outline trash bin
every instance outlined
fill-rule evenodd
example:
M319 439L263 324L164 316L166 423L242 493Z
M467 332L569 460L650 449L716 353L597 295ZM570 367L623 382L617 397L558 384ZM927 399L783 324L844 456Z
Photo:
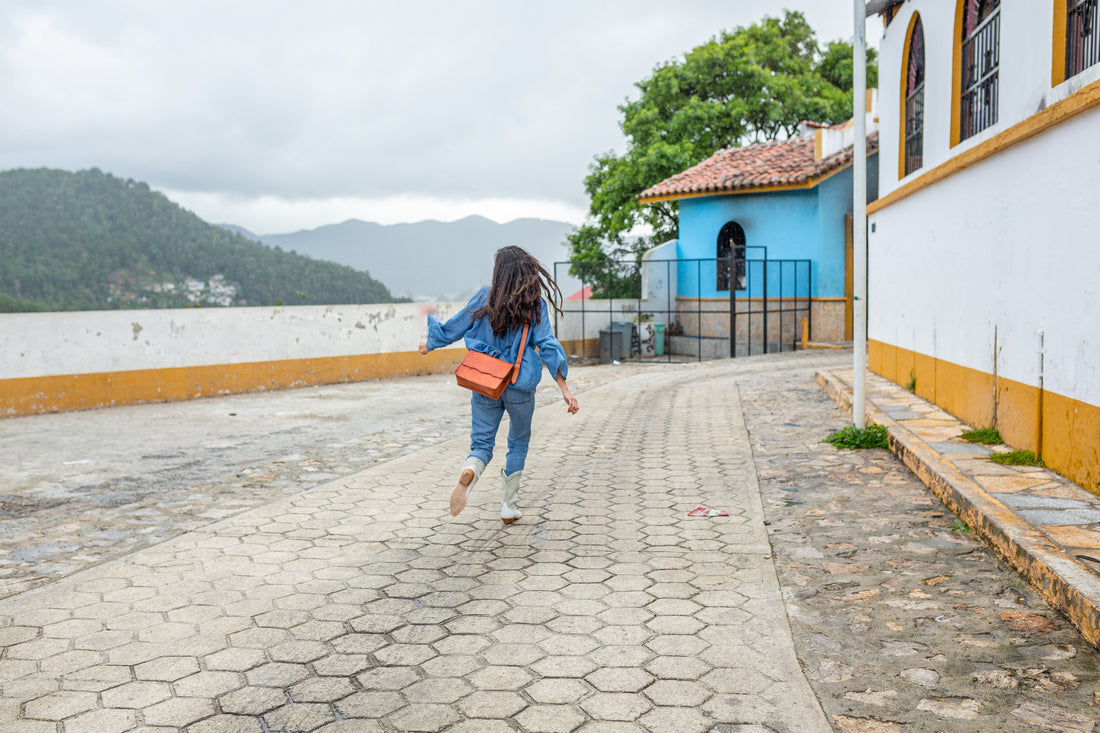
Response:
M658 357L664 355L664 341L666 324L662 323L654 323L655 335L655 352Z
M611 329L620 334L620 356L616 358L628 359L631 355L633 328L633 322L611 321Z
M599 330L600 355L600 359L604 361L610 361L620 359L622 350L621 343L622 334L616 330Z

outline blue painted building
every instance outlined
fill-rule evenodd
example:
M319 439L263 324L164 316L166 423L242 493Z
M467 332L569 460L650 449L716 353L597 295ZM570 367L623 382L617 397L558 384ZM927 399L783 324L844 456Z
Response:
M848 219L853 211L851 123L831 127L804 123L800 137L719 151L705 161L644 191L638 198L642 203L676 200L679 206L678 239L661 246L649 259L677 259L676 297L682 311L699 307L699 301L712 303L706 310L716 312L729 306L731 282L746 311L767 294L768 304L777 313L796 296L805 300L814 341L841 341L850 339L851 305L851 243ZM868 137L868 199L877 198L877 132ZM729 338L729 320L716 316L701 337ZM734 254L731 274L729 255Z

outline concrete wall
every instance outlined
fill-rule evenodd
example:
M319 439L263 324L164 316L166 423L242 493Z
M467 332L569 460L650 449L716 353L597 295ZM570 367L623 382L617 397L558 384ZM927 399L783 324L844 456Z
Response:
M1052 3L1009 0L1002 2L1002 22L999 123L971 139L950 148L950 116L954 4L936 0L910 0L889 27L881 45L883 162L884 198L869 208L869 329L871 369L902 384L915 376L917 392L978 427L996 426L1009 444L1039 452L1048 465L1094 492L1100 493L1100 332L1100 259L1095 244L1100 217L1095 198L1100 185L1097 132L1100 128L1100 82L1051 85ZM897 173L901 55L911 12L921 12L927 46L924 168L899 182Z
M0 414L4 416L159 400L182 399L224 393L452 370L465 352L462 344L421 357L416 347L426 333L427 306L423 304L315 306L0 314ZM465 303L431 305L442 319L458 311Z

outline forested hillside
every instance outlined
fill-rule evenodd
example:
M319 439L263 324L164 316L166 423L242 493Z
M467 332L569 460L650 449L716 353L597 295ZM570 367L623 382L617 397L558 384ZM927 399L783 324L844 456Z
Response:
M223 305L326 304L395 302L388 289L365 272L269 247L203 221L143 183L121 179L94 169L74 173L57 170L39 169L0 171L0 312L35 310L75 310Z

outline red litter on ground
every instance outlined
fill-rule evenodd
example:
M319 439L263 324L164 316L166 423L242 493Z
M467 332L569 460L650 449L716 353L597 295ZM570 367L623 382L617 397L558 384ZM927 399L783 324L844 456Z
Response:
M687 515L690 516L715 517L724 517L729 516L728 511L700 506L690 511Z

